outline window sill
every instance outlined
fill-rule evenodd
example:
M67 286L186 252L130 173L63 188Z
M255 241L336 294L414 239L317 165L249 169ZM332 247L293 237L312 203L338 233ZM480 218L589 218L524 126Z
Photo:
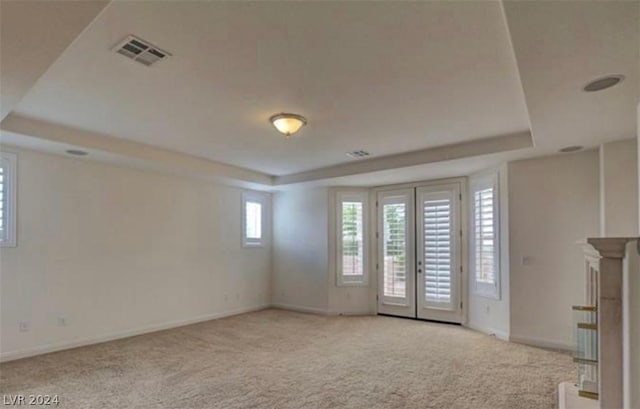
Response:
M472 294L473 296L483 298L490 299L494 300L499 301L501 300L501 296L499 294L495 294L483 292L473 291Z
M367 282L338 282L336 285L336 287L369 287L369 283Z
M245 248L263 248L266 246L262 243L243 243L242 247Z

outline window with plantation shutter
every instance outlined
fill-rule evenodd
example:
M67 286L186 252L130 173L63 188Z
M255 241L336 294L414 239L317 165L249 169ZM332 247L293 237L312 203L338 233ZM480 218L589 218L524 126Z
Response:
M12 247L16 246L16 217L15 213L16 195L16 166L17 158L15 154L4 152L0 152L0 246L7 247Z
M366 269L367 259L366 233L367 207L367 192L347 192L339 191L336 195L337 200L336 219L337 246L336 250L337 280L337 285L362 285L367 283L367 273Z
M452 220L451 197L432 200L427 200L423 203L424 221L424 259L425 301L432 303L451 303L452 250Z
M246 212L245 221L246 231L245 229L246 238L250 240L261 240L262 236L262 205L260 202L252 201L247 201L245 205Z
M265 205L265 197L262 193L246 192L242 196L242 234L244 247L263 247L265 238L265 220L266 216Z
M470 184L471 190L471 241L470 245L471 257L471 271L474 282L474 292L479 295L495 298L499 298L499 237L498 176L496 172L491 174L473 177Z
M475 274L477 282L494 284L495 280L495 262L494 258L495 248L495 237L493 211L494 213L494 194L493 187L474 191L473 201L474 200L474 250L476 259L475 270Z

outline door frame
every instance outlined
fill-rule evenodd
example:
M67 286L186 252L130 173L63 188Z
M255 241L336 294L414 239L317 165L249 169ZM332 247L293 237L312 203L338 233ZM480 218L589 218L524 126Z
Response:
M462 269L461 273L460 288L460 299L462 303L461 322L462 325L468 325L468 319L469 291L468 276L469 261L468 250L469 218L468 181L468 177L452 177L446 178L389 185L374 186L370 191L370 214L376 217L369 217L369 241L370 245L369 260L372 272L370 276L371 279L372 297L374 301L376 314L382 314L379 310L378 296L379 292L379 266L377 265L379 252L377 235L378 229L377 197L379 192L383 191L398 190L412 188L416 189L422 187L426 187L443 184L457 183L461 184L460 218L460 226L462 233L460 244L460 261Z

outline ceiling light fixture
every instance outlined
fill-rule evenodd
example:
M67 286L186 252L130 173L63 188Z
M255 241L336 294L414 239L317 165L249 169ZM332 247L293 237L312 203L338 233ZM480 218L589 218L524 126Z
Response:
M295 114L289 113L282 113L271 116L269 120L278 131L287 137L288 137L298 132L301 128L307 124L307 120L303 116Z
M622 75L607 75L609 76L602 77L594 80L590 82L583 87L583 90L587 92L594 92L604 90L612 87L620 83L625 77Z
M583 149L583 146L579 146L575 145L577 146L570 146L560 149L559 152L564 153L570 153L579 151Z
M64 151L68 154L78 156L84 156L88 154L86 151L79 150L73 149L72 149Z

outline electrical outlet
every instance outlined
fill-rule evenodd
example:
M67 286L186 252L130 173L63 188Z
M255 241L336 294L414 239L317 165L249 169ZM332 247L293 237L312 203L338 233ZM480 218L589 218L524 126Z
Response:
M490 306L487 302L487 304L485 304L485 313L488 314L490 313Z
M65 316L58 316L57 321L58 326L66 326L67 324L67 320Z
M349 301L351 299L351 295L350 292L346 292L346 297Z
M22 332L27 332L30 330L30 326L29 322L23 321L21 322L19 322L19 331Z

